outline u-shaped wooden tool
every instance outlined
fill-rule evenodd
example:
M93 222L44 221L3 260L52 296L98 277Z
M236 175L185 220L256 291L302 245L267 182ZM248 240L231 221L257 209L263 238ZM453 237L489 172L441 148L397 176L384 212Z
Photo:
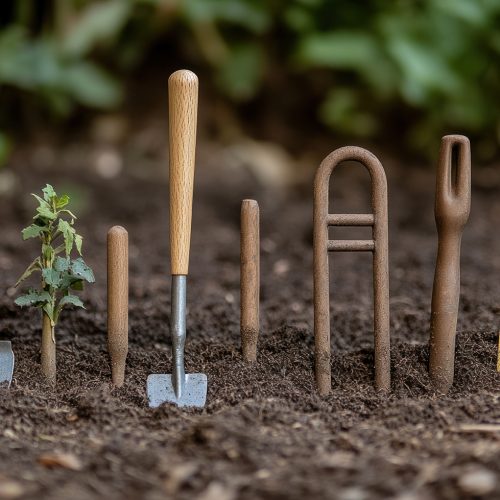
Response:
M381 163L371 152L358 147L344 147L334 151L325 158L316 172L314 190L314 321L315 347L315 370L317 386L320 394L325 395L331 391L331 372L329 275L328 252L353 251L367 251L373 254L374 323L375 377L376 389L383 391L390 391L390 327L389 294L388 239L388 217L387 184L385 172ZM372 214L329 214L329 187L330 177L337 166L343 161L355 161L361 163L370 173L372 184ZM372 228L372 240L329 240L328 226L367 226Z
M459 135L447 135L442 138L436 181L435 216L438 234L438 249L434 280L432 300L429 371L432 383L439 392L446 393L452 385L454 376L455 341L460 291L460 255L462 232L469 218L471 199L471 169L470 144L467 137Z

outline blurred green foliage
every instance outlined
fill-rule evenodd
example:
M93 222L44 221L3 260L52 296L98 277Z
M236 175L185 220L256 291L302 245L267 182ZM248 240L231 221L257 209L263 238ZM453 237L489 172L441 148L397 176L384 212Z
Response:
M443 132L462 132L483 137L483 155L493 154L499 139L500 77L500 0L407 0L354 2L346 0L80 0L16 0L0 29L0 105L5 95L32 99L55 115L68 116L79 106L103 109L117 107L123 96L123 75L143 60L151 44L168 36L175 40L184 60L205 68L221 92L235 102L249 101L268 85L274 72L281 74L290 87L296 87L298 96L310 89L319 95L318 117L339 134L377 139L392 128L387 116L409 116L408 135L400 141L420 148L434 142ZM5 115L0 126L8 127Z

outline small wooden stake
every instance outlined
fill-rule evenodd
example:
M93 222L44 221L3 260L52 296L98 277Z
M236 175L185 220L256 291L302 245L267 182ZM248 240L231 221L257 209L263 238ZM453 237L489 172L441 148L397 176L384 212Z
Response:
M41 370L43 375L50 384L56 384L56 346L54 334L54 330L51 324L50 318L47 314L43 313L42 339L41 350Z
M107 244L107 284L108 306L108 349L111 361L112 377L113 384L117 387L122 387L124 383L126 358L128 351L128 293L129 289L128 280L128 233L122 226L114 226L108 231Z
M241 321L240 325L242 350L244 360L250 362L256 361L257 353L257 345L259 333L260 258L259 213L258 203L254 200L243 200L241 208L241 290Z

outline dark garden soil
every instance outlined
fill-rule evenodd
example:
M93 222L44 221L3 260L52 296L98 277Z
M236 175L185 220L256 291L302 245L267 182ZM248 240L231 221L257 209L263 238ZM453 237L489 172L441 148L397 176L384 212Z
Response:
M465 424L500 424L500 380L495 368L500 300L500 182L483 170L475 180L472 214L464 236L462 251L462 284L455 385L446 398L432 392L427 374L429 317L436 243L433 214L434 169L410 169L385 160L390 192L390 218L392 393L384 397L373 390L371 261L368 254L335 255L331 260L332 356L333 389L330 397L318 397L313 378L311 183L284 193L260 186L251 174L200 160L197 173L188 300L187 370L209 375L207 408L188 411L169 406L148 410L145 390L148 373L170 373L169 310L168 190L166 181L137 170L109 180L61 165L56 171L31 164L28 156L16 159L14 171L18 181L14 193L0 198L1 235L0 240L0 339L11 339L17 357L12 389L0 393L0 497L71 499L198 499L202 500L323 498L351 500L393 498L408 500L440 498L500 498L500 432L470 430ZM18 232L29 220L34 206L27 193L39 190L46 181L77 194L87 260L94 269L98 283L84 292L87 310L66 310L58 330L58 382L55 391L43 385L38 372L41 322L37 312L14 307L12 284L38 251L34 242L22 243ZM106 345L106 231L114 224L124 225L130 233L130 330L126 385L120 391L111 387ZM242 198L259 199L262 219L262 328L256 365L242 363L239 347L239 207ZM368 210L368 176L360 169L344 166L332 182L337 212ZM75 463L49 468L39 457L58 452L69 453Z

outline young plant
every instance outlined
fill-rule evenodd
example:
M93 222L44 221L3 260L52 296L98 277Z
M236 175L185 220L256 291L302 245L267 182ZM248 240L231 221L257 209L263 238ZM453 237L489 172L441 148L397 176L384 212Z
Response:
M84 282L93 283L95 279L92 271L82 258L82 238L74 229L75 216L67 207L71 198L66 195L58 197L52 186L48 184L42 191L43 198L33 194L39 204L31 225L22 230L22 239L39 238L41 242L41 254L28 267L15 285L16 287L34 273L39 273L41 279L40 288L30 288L27 293L18 297L15 302L19 307L31 306L41 309L43 318L41 353L41 371L48 381L54 384L56 377L56 352L55 329L62 310L67 306L84 307L83 301L73 292L82 290ZM71 255L75 249L79 257L73 259Z

